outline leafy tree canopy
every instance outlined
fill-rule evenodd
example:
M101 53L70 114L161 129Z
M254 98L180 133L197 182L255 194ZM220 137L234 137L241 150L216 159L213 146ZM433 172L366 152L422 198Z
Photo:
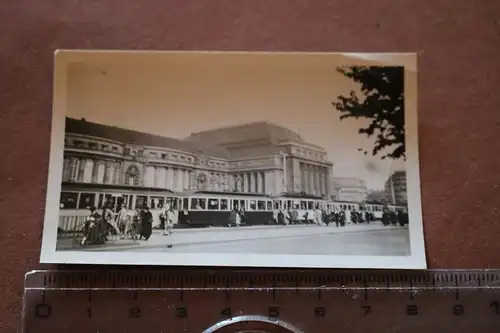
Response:
M366 127L358 129L358 133L375 138L375 143L371 152L372 156L381 155L381 159L405 159L404 84L404 67L359 66L337 67L338 72L362 85L360 97L352 90L349 96L339 96L333 104L340 113L340 120L351 118L359 119L363 118L369 120L370 124ZM366 155L369 151L359 148Z

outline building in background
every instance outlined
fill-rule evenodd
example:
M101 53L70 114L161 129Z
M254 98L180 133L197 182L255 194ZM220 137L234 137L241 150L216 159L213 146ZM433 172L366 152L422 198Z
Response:
M368 191L367 186L365 181L357 178L351 177L336 177L332 179L332 187L333 191L332 199L335 200L341 201L362 202L366 200Z
M386 197L389 203L401 205L407 205L407 188L406 171L396 171L389 177L385 183L385 191Z
M63 192L65 183L98 184L128 186L152 189L162 189L178 192L193 190L203 190L257 193L275 195L285 192L301 192L313 195L329 197L332 191L330 182L333 164L327 160L326 152L321 147L308 143L298 134L286 128L264 122L254 123L217 129L192 134L184 140L176 139L110 126L70 118L66 118L64 159L63 164Z

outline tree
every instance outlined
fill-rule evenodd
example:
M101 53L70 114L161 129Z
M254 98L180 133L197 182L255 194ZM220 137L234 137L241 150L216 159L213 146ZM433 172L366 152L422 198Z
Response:
M340 121L351 118L358 119L363 118L371 121L367 127L358 129L358 133L375 138L375 144L371 152L372 156L381 155L381 159L405 159L404 84L404 67L359 66L337 67L338 72L356 82L361 84L361 98L353 90L348 97L340 95L333 104L340 113ZM357 149L367 155L368 151L361 149Z
M379 203L381 204L387 202L386 194L384 190L373 190L368 192L366 200L368 202Z

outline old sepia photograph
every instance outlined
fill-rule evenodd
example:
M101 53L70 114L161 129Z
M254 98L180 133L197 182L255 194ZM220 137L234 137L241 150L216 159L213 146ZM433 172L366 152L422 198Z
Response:
M426 268L425 249L421 209L417 123L417 56L413 53L202 52L152 51L104 51L60 50L55 53L53 115L49 172L41 258L43 263L324 268Z

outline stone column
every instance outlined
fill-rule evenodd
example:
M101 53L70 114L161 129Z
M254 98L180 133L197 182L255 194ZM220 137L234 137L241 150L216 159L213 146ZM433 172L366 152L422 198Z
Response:
M261 178L261 174L262 173L258 172L256 173L255 173L257 181L257 193L263 193L263 179Z
M92 176L92 183L98 183L98 174L100 162L97 160L94 161Z
M176 191L182 191L183 183L183 174L181 169L177 168L176 171L176 187L175 185Z
M325 195L326 193L326 182L325 171L326 171L324 167L321 167L320 170L320 185L321 195Z
M161 175L161 167L156 167L155 170L155 182L154 187L161 188L161 180L162 182Z
M252 173L247 173L246 175L248 184L247 191L248 193L252 192L253 188L254 178L253 180Z
M160 188L165 188L166 182L166 169L163 167L157 167L156 169L155 184L156 182L155 187Z
M86 160L84 159L78 159L78 170L77 181L79 182L83 182L84 175L85 169L85 164Z
M183 174L183 190L188 190L189 188L189 181L190 179L188 170L184 169L182 170Z
M321 190L320 189L320 172L319 167L315 166L314 168L315 182L315 192L314 190L315 195L320 195Z
M174 182L174 169L172 168L167 168L167 173L166 188L172 190L174 190L175 185Z
M122 170L122 163L120 162L115 162L114 165L114 175L115 173L114 180L114 184L121 184L122 182L123 173Z
M304 165L305 164L301 162L300 165L300 184L301 184L300 188L300 192L305 192L307 187L307 180L305 174Z
M253 192L258 193L260 193L260 188L261 186L258 175L258 172L254 172L252 173L253 183Z
M242 180L242 192L248 192L248 181L247 174L241 174Z
M145 170L144 177L144 185L147 187L154 187L155 183L155 167L151 166L147 166Z
M105 169L105 165L104 161L99 161L98 164L96 181L98 184L102 184L104 183Z
M296 158L292 158L292 170L290 179L291 183L289 187L293 192L300 192L301 184L301 178L300 163Z
M314 194L314 176L313 169L312 165L308 165L308 193L310 194Z
M266 191L269 193L276 194L276 190L275 185L273 171L266 171L265 174L265 179L264 181L266 185Z
M235 175L229 174L227 176L228 189L226 190L231 191L237 191L237 179Z
M326 191L328 198L333 195L332 182L332 167L330 166L326 168Z
M261 180L261 192L263 193L267 193L265 178L265 173L260 171L259 176Z
M104 183L107 184L111 184L113 176L112 164L109 161L105 163L105 176Z
M275 170L273 174L275 190L275 194L278 194L287 191L286 187L285 189L284 186L284 181L283 179L284 175L282 170Z

